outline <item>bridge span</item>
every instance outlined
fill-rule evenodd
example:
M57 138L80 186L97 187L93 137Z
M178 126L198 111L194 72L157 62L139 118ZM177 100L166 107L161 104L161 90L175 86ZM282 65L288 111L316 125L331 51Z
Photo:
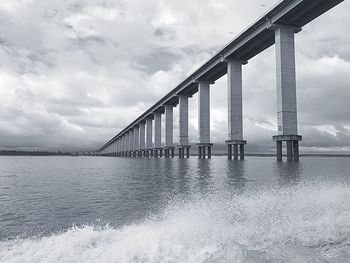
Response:
M244 159L244 151L246 143L243 132L242 95L242 66L246 65L249 60L271 46L275 44L277 81L276 85L277 101L277 118L278 122L277 133L272 140L276 142L277 160L282 160L283 141L286 143L287 161L299 161L299 143L303 138L298 133L295 58L295 34L301 31L302 27L339 4L345 0L285 0L280 2L257 21L227 45L145 112L121 131L98 150L99 155L123 157L174 157L176 147L180 158L188 158L190 146L188 136L188 99L198 92L198 158L211 158L212 144L210 138L210 85L223 76L227 74L228 118L228 134L226 142L229 159ZM173 134L173 108L179 106L179 134L178 143L174 145ZM165 143L164 148L161 140L162 124L162 115L165 115Z

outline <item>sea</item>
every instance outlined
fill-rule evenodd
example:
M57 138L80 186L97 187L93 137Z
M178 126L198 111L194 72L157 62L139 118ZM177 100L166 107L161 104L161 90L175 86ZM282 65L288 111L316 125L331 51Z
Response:
M210 160L193 158L187 159L92 157L39 157L1 156L0 161L0 263L45 263L106 262L110 263L149 262L224 262L251 263L255 262L332 263L350 262L350 158L332 157L303 157L299 163L278 162L272 157L248 157L243 161L230 161L223 157L214 157Z

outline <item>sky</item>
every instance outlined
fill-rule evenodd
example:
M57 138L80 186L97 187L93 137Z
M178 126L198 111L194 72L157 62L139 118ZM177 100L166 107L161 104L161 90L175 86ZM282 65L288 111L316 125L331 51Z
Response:
M160 99L181 81L279 1L273 0L146 0L0 0L0 149L61 150L65 151L92 150L100 147ZM350 22L350 3L346 1L306 26L296 36L297 87L299 134L303 135L302 150L313 152L350 152L350 36L348 26ZM275 50L271 47L251 60L243 69L243 94L244 134L251 151L266 151L274 147L272 140L277 128ZM213 144L223 144L227 136L227 79L226 75L211 86L211 135ZM196 143L198 135L197 95L190 99L190 141ZM174 112L174 141L178 142L178 108Z

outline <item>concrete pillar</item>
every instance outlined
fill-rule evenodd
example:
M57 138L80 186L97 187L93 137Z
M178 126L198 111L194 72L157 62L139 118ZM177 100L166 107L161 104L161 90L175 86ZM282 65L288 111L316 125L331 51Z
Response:
M115 156L118 157L118 151L119 139L117 138L115 142Z
M185 149L188 149L188 152L190 147L189 143L188 128L188 96L186 95L179 95L179 146L178 144L179 150L179 158L184 158L185 156Z
M244 146L244 144L240 144L240 159L243 160L245 159Z
M119 157L119 148L120 150L119 144L120 140L119 142L119 137L116 141L116 157Z
M299 161L299 143L298 141L294 141L293 144L294 162L295 160L296 162Z
M276 50L277 83L277 100L278 132L279 135L298 135L297 124L297 112L296 89L296 81L295 58L295 52L294 39L295 29L294 27L278 26L275 32Z
M149 150L153 149L153 143L152 139L153 135L152 132L153 134L152 120L151 118L147 118L146 121L146 148ZM152 156L154 155L152 154L151 154Z
M165 108L165 146L168 147L173 147L173 106L171 105L166 105Z
M227 145L236 145L237 150L238 151L238 144L240 149L240 156L243 161L244 157L244 146L247 142L243 138L243 121L242 98L242 61L236 60L228 60L227 65L228 91L228 139L226 142ZM232 151L232 147L227 149ZM236 156L238 160L238 152ZM230 154L228 152L229 158L230 160Z
M155 132L154 144L154 148L156 149L160 149L162 145L161 144L161 123L162 125L161 116L162 114L160 112L156 112L155 114L154 112L154 123L155 127L154 132Z
M126 138L125 145L126 143L125 148L126 146L126 152L125 150L126 153L126 157L130 156L129 155L130 148L129 141L129 132L126 132Z
M140 136L139 130L140 132L140 130L138 125L137 124L134 128L134 148L135 154L136 156L134 157L139 157L138 155L140 146L139 144L140 140L139 142Z
M122 152L123 150L122 156L125 157L126 148L126 144L125 141L126 137L124 133L122 136Z
M144 150L145 148L145 122L141 122L139 125L139 134L140 138L139 147L140 150Z
M133 127L129 132L129 148L130 154L129 152L130 157L133 157L134 145L134 132Z
M199 88L198 103L198 123L199 143L210 143L210 87L210 83L207 81L201 81L200 80L198 90Z
M180 95L179 98L179 145L187 145L189 144L188 137L188 96L184 95Z
M202 158L206 158L206 149L207 147L210 154L212 145L210 142L210 81L199 81L198 88L198 130L199 140L198 147L201 147L201 154ZM211 153L209 157L209 154L207 158L211 158Z
M227 63L228 90L228 140L243 140L243 122L242 99L242 62L240 61L232 60Z
M278 142L287 141L287 160L291 161L295 160L295 155L297 160L299 155L299 147L295 147L295 153L293 148L294 142L302 141L302 137L298 135L297 118L296 78L295 61L295 52L294 35L298 29L294 27L282 25L276 25L275 28L276 65L277 81L277 109L278 131L278 135L274 136L273 139ZM281 156L280 151L280 144L277 144L277 159L280 160Z
M119 137L118 142L118 157L121 157L122 147L122 137Z
M117 138L114 142L114 156L117 157L117 141L118 143Z
M287 143L287 160L289 161L293 161L293 143L294 142L290 141L285 142Z
M228 149L228 159L231 160L232 160L232 144L229 144L227 145Z
M127 144L127 133L125 133L124 136L124 157L127 157L127 149L128 151L127 147L128 149Z
M169 158L171 157L170 153L173 149L174 151L173 134L173 106L171 105L165 105L165 148L164 146L165 155L164 153L165 158Z
M233 153L234 157L234 160L238 160L238 144L234 144L233 146L233 150L234 154Z
M123 155L123 135L121 135L120 138L120 147L119 156L122 157Z
M282 147L282 141L276 141L277 153L277 159L278 161L282 161L282 152L283 154Z

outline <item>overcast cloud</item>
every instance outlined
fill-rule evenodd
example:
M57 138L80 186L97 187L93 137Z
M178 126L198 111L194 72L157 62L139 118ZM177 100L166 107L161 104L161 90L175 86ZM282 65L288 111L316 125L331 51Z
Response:
M98 148L152 105L232 38L241 32L278 1L272 0L176 0L0 0L0 144L2 148L17 148L60 150L91 149ZM350 151L350 36L348 27L350 23L350 4L345 2L305 27L296 37L299 122L299 133L304 136L303 149L313 151ZM276 130L275 55L273 46L250 61L244 68L244 131L251 150L259 150L273 147L272 138ZM227 133L226 76L212 85L212 139L214 143L223 143ZM192 143L197 141L197 95L190 102L190 135ZM175 110L175 127L177 127L177 110ZM178 133L175 129L175 142Z

